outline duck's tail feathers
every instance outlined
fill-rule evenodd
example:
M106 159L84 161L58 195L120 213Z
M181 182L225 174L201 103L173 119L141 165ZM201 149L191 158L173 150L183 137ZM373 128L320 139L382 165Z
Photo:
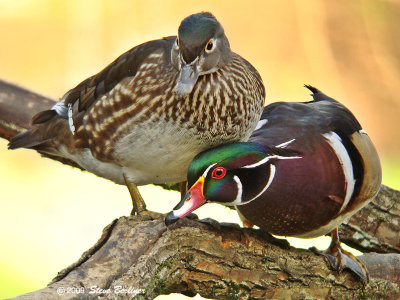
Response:
M317 101L328 100L336 101L336 100L328 96L318 89L310 85L305 84L304 86L312 92L311 96L313 97L313 101Z
M43 136L41 132L41 128L33 128L35 129L28 130L20 133L13 137L10 141L8 145L8 149L27 148L39 150L44 147L48 140L43 139Z

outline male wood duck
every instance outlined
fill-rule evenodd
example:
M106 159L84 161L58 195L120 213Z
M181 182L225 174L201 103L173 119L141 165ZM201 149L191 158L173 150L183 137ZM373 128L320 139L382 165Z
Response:
M265 95L263 83L256 69L242 57L232 51L222 26L211 13L203 12L189 16L180 23L178 35L148 42L135 47L119 57L99 73L85 80L65 94L60 101L49 110L40 112L32 118L33 129L19 134L10 141L9 148L29 148L70 159L91 172L120 184L127 184L134 204L134 213L146 212L145 205L136 186L153 183L184 182L190 161L200 152L211 147L229 142L248 140L262 113Z
M245 224L253 224L268 232L276 235L306 238L318 237L331 232L332 242L325 254L332 266L339 271L346 267L352 270L364 280L368 280L368 272L359 260L341 248L337 228L342 223L373 199L379 190L381 182L381 168L377 153L370 139L351 112L341 104L313 87L306 86L313 92L313 101L302 103L274 103L265 107L257 127L248 142L223 145L198 154L190 164L188 172L188 183L191 187L184 198L166 218L167 225L186 215L207 202L217 202L227 205L235 206Z

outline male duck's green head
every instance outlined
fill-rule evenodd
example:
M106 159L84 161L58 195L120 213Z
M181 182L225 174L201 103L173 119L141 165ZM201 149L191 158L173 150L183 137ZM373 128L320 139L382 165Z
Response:
M279 159L286 158L280 153L275 149L268 148L256 143L233 143L207 150L197 155L190 164L188 171L188 185L191 186L185 196L172 212L167 215L166 223L169 224L185 216L207 202L216 202L228 205L243 205L255 199L267 189L271 182L275 173L275 162ZM285 153L290 155L287 158L295 158L298 153Z

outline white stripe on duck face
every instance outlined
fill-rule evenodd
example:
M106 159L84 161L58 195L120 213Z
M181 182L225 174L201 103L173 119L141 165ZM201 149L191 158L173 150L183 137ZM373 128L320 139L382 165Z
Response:
M247 204L255 200L263 194L270 186L275 176L276 171L276 167L274 164L270 164L270 172L268 181L262 190L254 197L248 201L244 202L242 202L242 200L239 202L237 197L234 202L229 204L230 205L240 205ZM258 162L254 164L253 164L241 167L244 168L253 168L257 167L266 163L271 159L275 158L276 159L283 159L281 160L290 159L297 159L302 158L301 156L297 156L287 157L276 155L272 155L266 157ZM285 146L289 144L295 140L296 139L293 139L289 141L282 144L281 145ZM241 199L242 193L242 186L239 178L236 178L239 180L240 184L240 197ZM237 180L234 177L235 181Z
M213 164L208 167L207 168L203 173L202 175L205 179L207 177L208 173L212 167L213 167L218 163L215 163Z
M337 157L342 167L345 178L346 189L345 198L339 213L347 206L354 192L355 182L353 170L353 166L349 155L346 148L344 146L340 137L334 132L330 132L328 133L322 134L336 154Z
M238 192L234 201L229 203L222 203L225 205L231 206L236 205L240 205L242 201L243 186L238 176L234 175L233 178L236 183ZM202 176L205 178L207 177L208 173L212 167L213 167L218 163L215 163L211 165L203 172Z
M233 202L229 203L223 203L230 206L231 205L235 205L237 206L247 204L255 200L259 197L268 189L272 182L275 176L276 170L276 166L272 164L270 166L270 171L269 178L267 183L261 191L255 196L249 200L244 202L242 200L242 196L243 190L242 185L240 179L236 176L234 176L234 180L237 182L238 192L236 199Z
M277 148L285 148L294 141L296 140L294 139L288 141L275 146Z
M272 164L270 166L270 172L269 179L267 183L264 187L261 192L256 195L256 196L242 204L247 204L255 200L259 197L268 189L272 182L274 178L276 170L276 166Z
M241 167L244 168L253 168L257 167L266 163L271 159L279 159L283 160L290 159L296 159L303 158L300 156L285 156L275 155L272 155L268 156L256 163L249 165Z

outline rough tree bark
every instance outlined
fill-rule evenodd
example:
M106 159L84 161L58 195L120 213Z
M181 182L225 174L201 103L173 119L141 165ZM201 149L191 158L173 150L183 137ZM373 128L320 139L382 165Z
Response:
M119 286L131 289L129 293L120 296L129 300L133 296L150 300L160 294L179 292L191 295L198 293L205 297L224 299L276 299L299 298L316 299L327 298L342 299L373 298L380 299L400 297L400 254L364 254L361 258L370 270L371 281L365 286L350 273L344 271L341 275L333 274L322 257L310 251L289 247L285 241L281 242L271 238L259 231L222 226L218 229L187 219L182 220L167 229L164 224L163 219L147 220L140 217L121 217L106 228L100 241L80 262L62 273L47 288L18 297L16 299L50 299L58 293L65 293L62 298L73 299L81 291L90 297L103 296L112 300ZM101 290L93 289L100 286Z
M130 298L150 299L162 294L178 292L190 295L200 294L205 297L222 299L271 298L315 299L326 298L380 298L393 299L400 298L400 193L383 185L376 199L350 219L348 223L341 226L341 238L343 242L366 253L360 257L370 271L371 279L365 286L350 273L336 274L328 268L323 258L310 251L293 248L284 240L278 240L260 231L240 228L231 225L211 226L187 219L181 220L169 228L165 227L162 214L159 219L151 220L140 217L122 217L107 226L97 244L83 254L80 260L64 270L44 289L17 297L21 299L54 299L58 293L63 298ZM0 137L8 139L29 126L30 117L38 111L49 108L53 104L53 100L9 83L0 80ZM61 162L77 167L72 161L61 160Z

